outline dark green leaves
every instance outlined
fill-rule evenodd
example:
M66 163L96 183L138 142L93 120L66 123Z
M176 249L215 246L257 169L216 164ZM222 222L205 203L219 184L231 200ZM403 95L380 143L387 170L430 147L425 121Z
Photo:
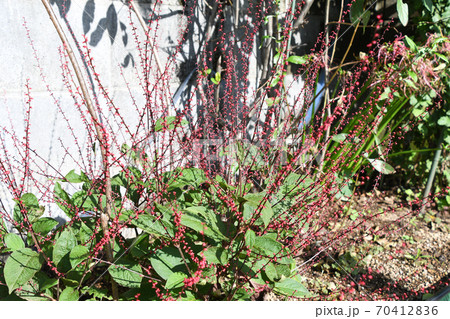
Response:
M42 265L42 261L38 253L33 251L28 248L24 248L19 250L14 251L11 255L7 260L4 269L4 277L10 293L16 289L27 283L40 269Z
M430 12L432 12L433 8L433 1L431 0L423 0L423 3L426 9Z
M354 24L358 22L360 19L362 26L366 26L370 18L370 12L369 10L365 10L364 3L365 5L365 0L355 0L352 5L351 7L350 14L351 22Z

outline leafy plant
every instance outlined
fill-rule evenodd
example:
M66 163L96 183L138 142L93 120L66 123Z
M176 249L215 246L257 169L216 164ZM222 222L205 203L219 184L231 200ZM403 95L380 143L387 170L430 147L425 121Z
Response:
M330 249L349 245L345 240L357 230L364 236L368 213L343 209L370 170L378 174L392 174L397 170L388 163L393 141L407 119L421 116L445 90L447 76L433 77L448 61L448 39L440 37L420 48L409 37L380 45L347 65L345 56L334 66L331 39L339 37L340 24L346 25L342 12L335 30L327 30L309 55L297 54L290 44L300 11L295 2L284 12L279 1L253 2L231 14L226 2L186 4L189 28L198 25L193 12L203 12L208 18L195 67L182 85L183 89L193 82L182 109L177 108L170 92L170 71L185 40L183 35L164 67L159 59L158 48L152 41L158 36L151 20L148 26L133 1L126 3L142 25L145 41L141 42L132 18L131 24L141 62L135 69L144 100L138 103L130 89L130 96L136 112L125 111L116 105L95 68L90 50L80 51L86 68L96 81L89 86L49 1L43 0L44 5L66 51L61 53L61 65L64 84L84 125L88 146L79 144L78 135L58 100L54 100L72 135L73 146L82 159L74 161L70 172L62 172L51 163L45 162L31 144L30 133L32 104L31 89L27 84L24 131L2 130L14 142L18 155L11 158L3 134L0 167L1 179L10 192L14 205L11 212L1 206L0 252L4 258L0 266L0 299L48 300L255 300L269 290L287 299L310 299L320 297L306 289L301 271L313 264L323 265L337 276L358 275L361 257L355 251L344 251L333 264L324 263ZM372 27L363 1L354 1L348 17L355 28ZM251 51L261 43L261 64L255 79L250 79ZM289 76L303 78L304 86L292 93L293 85L284 80ZM64 224L53 218L46 207L66 215ZM73 151L63 144L64 157L75 158ZM348 214L353 223L339 223L343 211ZM404 2L398 1L403 21L407 18ZM448 126L446 114L439 117L437 125ZM37 162L55 171L44 174ZM124 111L136 116L130 123L123 115ZM105 105L94 98L101 92ZM223 25L235 18L235 25ZM298 73L288 74L294 65ZM299 257L309 258L299 264Z

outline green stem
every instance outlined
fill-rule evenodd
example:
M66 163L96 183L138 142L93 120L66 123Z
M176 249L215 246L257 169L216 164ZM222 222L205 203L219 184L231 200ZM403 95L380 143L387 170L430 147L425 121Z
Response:
M420 215L424 213L425 209L426 200L430 192L433 182L438 164L441 156L442 148L442 144L444 136L443 131L441 131L438 143L438 149L435 153L435 154L430 171L426 186L423 197L422 206L420 211Z

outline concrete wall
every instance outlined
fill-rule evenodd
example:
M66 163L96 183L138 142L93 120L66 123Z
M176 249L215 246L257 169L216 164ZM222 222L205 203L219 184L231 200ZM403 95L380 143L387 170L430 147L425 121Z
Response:
M31 149L35 150L38 156L33 156L36 162L31 164L39 173L42 184L38 186L43 194L51 195L51 190L42 192L51 182L47 177L57 175L56 170L64 174L74 167L94 171L101 168L99 156L93 156L91 152L93 135L87 132L83 116L87 116L84 106L79 106L81 98L69 92L78 86L75 82L65 86L64 73L68 63L59 38L41 2L37 0L0 0L0 71L0 136L13 166L21 168L21 145L25 133L27 110L30 105L30 129L29 133ZM131 128L135 127L139 117L136 108L141 108L146 102L142 85L142 62L135 38L136 33L142 47L145 41L142 29L135 15L129 11L123 0L50 0L64 30L69 37L88 84L102 111L101 116L106 119L111 113L111 104L103 96L94 78L93 71L85 69L86 56L83 41L84 37L103 85ZM162 90L172 97L182 82L194 67L199 49L206 36L204 28L208 18L204 0L199 2L190 14L185 14L179 0L150 1L136 1L143 17L152 17L152 32L156 30L159 58L166 73L165 82L151 80L155 85L155 91ZM321 30L320 20L314 18L308 27L293 35L293 46L303 44L305 38L310 39ZM250 56L249 91L258 82L259 57L255 54ZM165 108L163 96L154 95L151 102L157 113ZM0 198L7 211L11 208L11 197L4 188L0 192ZM252 20L251 16L238 22L251 28ZM115 132L121 127L121 123L112 123L111 132ZM189 27L184 34L179 26L187 26L190 17ZM180 52L173 56L178 44L182 46ZM228 27L232 27L235 21L228 21ZM35 181L30 181L30 189L35 186ZM242 1L241 7L245 8L247 1ZM155 59L147 61L155 66ZM127 137L117 134L119 140ZM27 95L27 85L31 94ZM29 96L33 99L28 105ZM15 134L18 140L11 138Z

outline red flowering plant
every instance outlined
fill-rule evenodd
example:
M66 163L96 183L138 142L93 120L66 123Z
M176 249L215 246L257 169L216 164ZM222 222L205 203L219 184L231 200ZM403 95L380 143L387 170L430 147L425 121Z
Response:
M390 149L383 144L395 136L385 131L404 104L404 86L394 81L404 69L391 67L402 55L394 49L400 44L377 46L357 61L345 62L346 52L340 63L332 67L334 43L340 36L340 25L350 13L350 8L342 9L335 31L321 34L311 54L296 56L290 40L299 20L304 19L306 6L294 2L283 11L278 1L249 2L245 7L234 6L236 23L229 25L231 11L226 2L214 2L210 8L186 3L186 31L195 24L195 12L201 7L211 18L205 22L204 40L194 68L183 83L181 93L187 96L182 109L175 110L176 98L169 93L170 69L185 40L182 36L176 50L165 66L161 63L155 43L158 18L155 14L147 26L134 2L128 1L130 16L135 14L146 32L142 42L132 18L130 22L141 61L137 68L145 102L141 105L133 98L137 121L135 128L126 120L124 109L118 106L108 92L96 70L86 39L82 43L83 60L106 104L103 109L94 98L93 85L87 85L69 42L47 0L42 1L64 45L61 56L64 84L71 94L86 130L90 146L87 151L80 146L74 132L73 139L81 158L75 170L47 174L44 182L38 179L40 156L30 145L29 126L25 127L24 143L15 132L7 131L20 153L20 165L12 159L4 146L0 167L2 179L12 194L15 204L12 216L2 208L1 248L8 258L1 264L0 297L40 300L253 300L271 291L284 298L309 299L318 296L307 289L300 273L328 254L327 250L344 245L344 239L355 229L363 229L365 219L330 229L341 217L341 203L351 197L356 176L370 164L380 173L391 173L391 167L381 159ZM62 226L52 217L43 217L45 210L43 203L54 203L68 218ZM252 54L256 47L263 60L257 81L251 78ZM297 92L290 71L296 68L304 82ZM315 249L316 253L299 265L297 257ZM352 22L359 27L361 20L358 10L353 10ZM31 97L26 105L26 117L31 116ZM397 98L399 103L382 102ZM195 81L190 91L184 88ZM328 211L334 204L337 208L335 212ZM70 129L71 119L64 117Z

